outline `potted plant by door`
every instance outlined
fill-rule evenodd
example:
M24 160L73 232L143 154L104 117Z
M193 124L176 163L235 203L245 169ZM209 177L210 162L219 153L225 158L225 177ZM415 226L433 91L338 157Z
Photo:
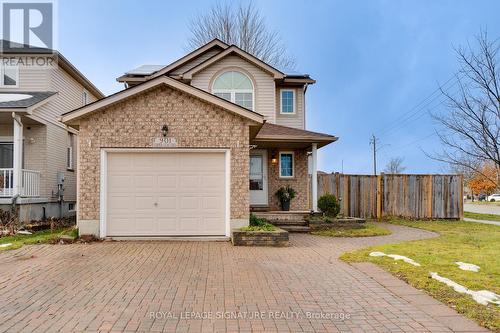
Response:
M284 187L281 187L275 194L278 198L280 200L282 211L289 211L290 209L290 201L296 196L296 192L292 187L288 186Z

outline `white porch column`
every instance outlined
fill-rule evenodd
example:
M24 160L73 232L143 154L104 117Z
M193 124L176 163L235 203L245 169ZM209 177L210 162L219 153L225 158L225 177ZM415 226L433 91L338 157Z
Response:
M13 130L14 134L13 141L13 196L20 195L22 188L22 170L23 142L23 125L19 116L13 113Z
M314 212L318 211L317 202L318 198L317 187L318 180L317 179L317 144L313 142L312 147L312 159L311 164L312 168L311 172L312 176L311 183L312 181L312 209Z

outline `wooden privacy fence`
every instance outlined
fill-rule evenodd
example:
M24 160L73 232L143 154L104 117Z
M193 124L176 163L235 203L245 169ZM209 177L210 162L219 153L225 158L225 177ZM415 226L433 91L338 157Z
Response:
M463 219L463 180L462 175L427 175L405 174L382 174L378 176L364 175L349 175L336 173L334 174L318 174L318 197L326 193L331 193L341 200L341 213L348 216L367 218L379 218L391 216L420 219Z

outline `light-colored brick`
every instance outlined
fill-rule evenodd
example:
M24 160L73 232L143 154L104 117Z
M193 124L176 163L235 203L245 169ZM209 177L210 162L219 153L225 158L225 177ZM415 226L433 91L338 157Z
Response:
M152 147L153 138L161 136L161 128L165 123L169 128L168 136L177 138L178 148L231 148L231 219L248 219L249 196L248 177L249 159L249 125L248 120L180 91L164 86L159 86L104 109L91 114L81 120L79 138L79 166L80 173L79 209L78 218L84 220L92 220L99 219L100 150L104 147L143 148Z

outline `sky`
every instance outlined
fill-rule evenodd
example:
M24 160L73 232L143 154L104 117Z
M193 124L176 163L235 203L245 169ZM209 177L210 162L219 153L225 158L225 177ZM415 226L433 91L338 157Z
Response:
M474 39L481 29L487 29L491 38L500 38L500 0L404 0L284 1L254 0L255 4L264 16L270 28L279 31L288 51L297 60L297 71L311 75L318 82L308 88L306 99L307 114L306 129L335 135L339 137L338 141L319 150L319 169L328 172L341 172L355 174L373 173L373 159L370 140L373 133L378 139L377 171L382 171L392 157L401 157L408 173L431 173L448 172L448 167L427 157L443 149L435 133L440 127L429 114L446 111L442 97L436 89L441 85L452 93L456 88L454 76L459 67L454 48L470 43L474 46ZM58 49L100 89L107 95L124 88L114 79L125 72L142 64L167 64L186 54L190 20L213 5L214 1L191 1L58 0Z

